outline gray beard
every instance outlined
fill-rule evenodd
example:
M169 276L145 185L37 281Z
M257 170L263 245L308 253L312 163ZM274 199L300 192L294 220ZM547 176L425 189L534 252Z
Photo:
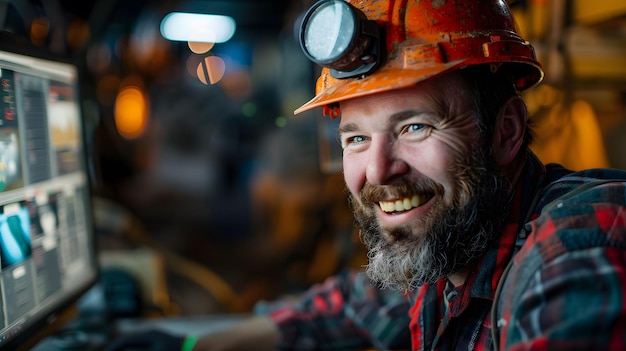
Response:
M461 188L466 190L466 194L457 194L455 203L446 209L441 209L441 216L434 218L432 228L424 235L414 235L410 226L389 229L381 228L376 217L372 204L366 201L362 205L350 194L350 200L360 232L361 239L368 249L369 262L366 268L366 274L383 288L411 290L426 283L433 283L439 279L469 267L484 255L493 239L497 237L509 212L511 200L511 182L496 174L494 164L486 157L486 153L474 154L475 166L461 167L459 172L464 174L456 179L464 179ZM412 186L405 183L406 188Z

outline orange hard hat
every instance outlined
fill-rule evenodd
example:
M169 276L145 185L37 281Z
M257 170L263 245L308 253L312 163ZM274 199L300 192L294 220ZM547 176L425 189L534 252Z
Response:
M304 17L300 33L301 46L308 57L323 66L316 85L316 96L296 110L295 114L320 106L327 106L348 99L411 86L419 82L453 70L476 64L492 64L492 71L505 72L519 91L535 85L543 79L543 73L532 46L519 35L509 8L505 0L322 0L315 4ZM378 34L374 33L373 27L377 27Z

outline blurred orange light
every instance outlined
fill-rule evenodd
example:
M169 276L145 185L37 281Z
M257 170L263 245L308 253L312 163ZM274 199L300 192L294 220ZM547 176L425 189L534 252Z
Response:
M191 51L197 54L203 54L209 51L213 48L214 44L215 43L203 42L188 42L188 45Z
M69 47L74 48L80 48L86 45L89 40L91 34L90 32L90 28L87 22L80 20L73 20L70 24L67 30L67 43Z
M224 60L217 56L207 56L197 67L197 76L200 81L204 84L215 84L220 81L223 77L225 72L225 64Z
M142 135L146 128L148 115L146 98L142 91L135 86L129 86L122 89L117 96L115 107L115 122L118 132L124 137L128 139L133 139Z
M48 36L50 27L48 20L44 18L36 18L32 23L30 29L30 38L32 43L36 45L41 45L45 44L45 41Z

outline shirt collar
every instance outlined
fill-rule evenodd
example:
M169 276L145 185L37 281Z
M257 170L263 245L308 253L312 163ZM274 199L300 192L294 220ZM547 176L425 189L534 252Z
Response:
M515 249L516 239L528 218L533 206L533 200L536 194L542 187L546 177L546 168L530 150L527 160L516 186L511 206L511 212L504 224L502 233L498 239L494 241L485 255L475 266L464 285L455 289L458 293L456 297L452 299L451 312L456 315L465 309L471 298L493 299L498 282Z

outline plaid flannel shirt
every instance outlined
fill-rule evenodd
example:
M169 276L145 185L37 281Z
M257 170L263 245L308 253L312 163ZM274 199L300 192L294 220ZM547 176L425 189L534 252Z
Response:
M624 181L598 185L574 194L573 190L601 179L626 180L626 172L612 169L597 169L573 172L555 164L544 166L531 153L520 181L517 185L511 213L500 236L476 265L464 285L455 288L445 278L406 294L397 291L381 290L369 282L363 274L347 273L331 278L309 290L297 303L277 303L269 306L267 311L278 324L282 334L279 350L342 350L411 348L415 350L493 350L497 346L511 350L626 349L626 185ZM492 318L497 321L497 344L493 341ZM499 297L494 319L492 308L496 292Z

